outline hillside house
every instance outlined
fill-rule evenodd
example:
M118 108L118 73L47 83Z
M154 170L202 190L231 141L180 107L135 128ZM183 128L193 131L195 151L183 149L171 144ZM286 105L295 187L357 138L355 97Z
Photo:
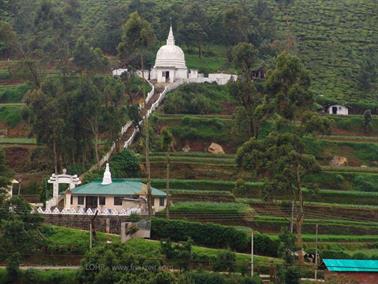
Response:
M348 115L349 113L349 109L347 107L340 105L332 105L328 107L327 112L332 115Z
M77 211L81 209L85 210L89 209L103 211L107 209L118 211L132 209L139 209L143 212L147 212L147 187L143 182L124 179L112 179L109 164L107 164L102 181L100 180L91 182L69 190L65 194L64 209L74 209ZM153 211L156 212L163 210L166 206L166 193L155 188L152 188L153 204Z

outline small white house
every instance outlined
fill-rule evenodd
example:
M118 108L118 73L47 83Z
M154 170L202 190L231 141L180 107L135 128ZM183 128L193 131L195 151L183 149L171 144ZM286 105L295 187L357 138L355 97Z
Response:
M124 73L128 71L129 70L125 68L121 68L119 69L115 69L112 71L112 75L114 76L118 76L118 77L122 75Z
M332 115L348 115L349 113L349 109L347 107L340 105L332 105L328 107L328 111L327 112Z

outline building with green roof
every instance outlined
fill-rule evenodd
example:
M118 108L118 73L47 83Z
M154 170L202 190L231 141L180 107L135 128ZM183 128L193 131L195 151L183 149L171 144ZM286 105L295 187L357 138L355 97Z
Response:
M378 260L364 259L359 260L357 259L322 259L327 269L325 275L326 280L331 278L338 277L341 279L347 279L354 283L370 284L374 284L378 283Z
M124 179L112 179L109 166L107 163L103 179L91 182L72 189L65 193L65 209L85 210L89 208L93 210L103 210L107 209L119 211L123 209L126 210L136 208L141 209L142 213L147 211L147 185L139 181ZM154 213L165 209L166 205L166 193L156 188L151 188L153 200L153 207Z

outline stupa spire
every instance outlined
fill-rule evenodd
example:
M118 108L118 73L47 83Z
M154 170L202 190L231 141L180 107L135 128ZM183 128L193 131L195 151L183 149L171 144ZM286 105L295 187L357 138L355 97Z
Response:
M106 163L106 168L104 173L102 183L100 184L104 185L108 185L112 183L112 179L110 170L109 163Z
M172 25L171 23L170 28L169 34L167 40L167 45L175 45L175 41L173 33Z

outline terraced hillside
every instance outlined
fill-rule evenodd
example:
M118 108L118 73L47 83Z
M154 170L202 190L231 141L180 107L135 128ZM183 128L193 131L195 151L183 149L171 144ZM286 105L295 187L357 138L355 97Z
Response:
M169 192L172 202L170 213L171 218L207 223L217 223L248 231L252 228L274 240L280 232L282 227L290 228L292 207L290 197L284 193L276 193L273 198L267 200L260 181L244 173L239 173L235 166L235 152L243 138L235 136L232 100L223 88L207 85L191 89L188 85L169 94L160 110L151 120L156 134L165 127L170 127L175 138L175 149L170 158L171 167ZM374 116L372 131L365 133L363 127L363 116L354 115L346 117L329 116L332 120L331 134L318 137L320 141L316 141L311 137L306 138L306 146L322 165L322 171L306 177L304 181L305 219L303 230L306 250L311 251L314 247L316 223L319 225L319 238L322 257L343 257L348 258L358 253L362 258L368 258L377 253L376 242L378 207L376 200L378 192L378 121ZM150 156L153 180L153 186L163 189L166 187L166 153L160 150L158 143L153 144L154 151ZM204 112L198 114L195 109L190 110L180 105L194 90L198 99L205 102L207 97L212 103L203 105ZM226 154L209 154L207 148L213 142L220 143ZM345 157L348 162L341 166L330 165L335 156ZM270 126L268 122L263 128L262 132L269 132ZM159 141L158 136L153 136L155 142ZM165 217L165 211L159 216ZM184 153L183 148L190 150Z
M314 84L312 86L315 93L332 101L340 101L346 104L355 105L356 111L372 106L377 107L378 91L377 83L370 91L359 88L359 81L364 69L369 61L378 62L378 3L373 0L339 0L335 1L329 0L296 0L286 8L279 6L276 1L270 0L269 4L277 21L282 38L286 38L288 33L295 37L295 50L310 70ZM99 0L93 1L81 0L83 11L85 11L84 18L82 25L84 30L89 32L104 17L109 6L109 1ZM153 18L166 11L170 12L169 7L173 4L186 1L155 1L151 2L148 14L163 41L165 34L160 32L163 24ZM228 8L233 3L240 2L235 0L225 1L206 0L201 2L201 6L207 10L211 17ZM115 3L128 3L128 1L111 0ZM256 1L247 1L246 5L253 5ZM198 68L202 66L190 66ZM201 65L198 61L196 65Z
M348 104L366 105L373 104L377 107L378 92L377 88L369 92L361 91L358 87L358 78L366 60L374 60L378 55L378 2L369 0L361 0L357 1L351 0L325 1L317 0L296 0L289 8L289 28L296 37L298 53L308 66L312 74L314 92L336 101L341 101ZM285 29L284 16L281 16L281 28ZM368 54L368 50L373 50L373 54Z

